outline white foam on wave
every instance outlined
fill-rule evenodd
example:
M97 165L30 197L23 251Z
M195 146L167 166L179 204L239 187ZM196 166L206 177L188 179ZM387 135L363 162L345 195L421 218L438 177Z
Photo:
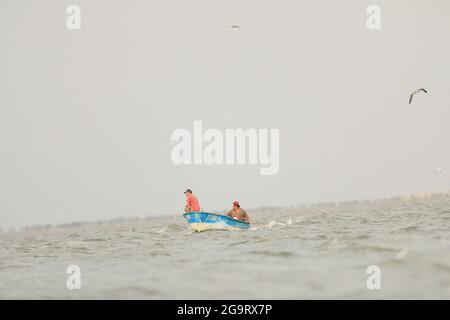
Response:
M66 246L71 247L84 247L88 244L86 242L82 241L69 241L65 243Z
M167 230L168 226L167 225L165 226L161 229L158 231L156 232L159 233L163 233Z
M408 253L409 249L408 251L408 248L405 248L403 249L396 254L395 258L400 260L406 257Z
M258 226L251 226L249 230L254 231L261 229L272 229L273 227L280 226L288 226L298 222L296 219L295 223L292 218L288 218L285 223L277 221L278 220L270 220L267 224Z

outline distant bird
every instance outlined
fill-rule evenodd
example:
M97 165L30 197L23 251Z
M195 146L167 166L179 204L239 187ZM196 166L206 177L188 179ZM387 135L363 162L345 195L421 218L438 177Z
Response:
M239 30L240 29L240 25L232 25L228 27L231 28L234 30Z
M438 168L433 171L434 174L438 174L438 173L442 172L443 168Z
M416 90L410 94L409 104L411 104L414 94L415 95L422 92L424 93L428 93L429 92L425 89L423 88L421 88Z

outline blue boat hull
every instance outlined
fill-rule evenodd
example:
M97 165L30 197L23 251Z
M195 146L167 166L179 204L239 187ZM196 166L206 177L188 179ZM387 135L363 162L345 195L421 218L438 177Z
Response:
M198 232L209 230L223 230L244 229L248 229L250 226L250 224L244 221L238 220L231 217L225 215L205 212L190 212L183 215L187 221L191 230Z

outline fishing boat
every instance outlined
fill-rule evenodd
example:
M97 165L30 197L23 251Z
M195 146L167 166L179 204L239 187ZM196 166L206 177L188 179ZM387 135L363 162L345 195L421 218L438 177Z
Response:
M204 212L190 212L183 215L187 221L190 229L197 232L201 232L207 230L231 230L248 229L250 226L250 224L244 221L239 220L226 215Z

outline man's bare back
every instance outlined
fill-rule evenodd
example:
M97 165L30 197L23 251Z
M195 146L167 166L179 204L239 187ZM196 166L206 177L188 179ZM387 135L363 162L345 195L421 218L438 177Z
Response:
M243 209L239 207L238 207L230 210L227 214L227 215L240 220L243 221L245 221L249 223L249 217L246 211Z

